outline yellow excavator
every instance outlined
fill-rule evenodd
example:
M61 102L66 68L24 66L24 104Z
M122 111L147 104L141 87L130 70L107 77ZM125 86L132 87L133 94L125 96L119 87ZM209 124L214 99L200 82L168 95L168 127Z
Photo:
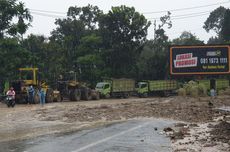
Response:
M66 98L71 101L88 100L98 100L99 98L99 92L95 90L88 87L87 86L85 83L81 82L78 81L76 77L76 72L72 71L68 72L67 71L64 75L60 75L60 77L58 81L57 82L57 88L60 93L62 98Z
M41 88L45 90L46 96L46 102L49 102L58 101L61 99L60 92L56 90L55 91L47 85L45 81L43 81L39 80L38 75L38 68L19 68L19 80L13 81L12 80L11 85L14 89L16 93L16 98L15 96L16 103L27 103L28 101L28 87L32 85L33 86L35 90L34 99L34 103L39 103L39 99L38 92L39 88Z

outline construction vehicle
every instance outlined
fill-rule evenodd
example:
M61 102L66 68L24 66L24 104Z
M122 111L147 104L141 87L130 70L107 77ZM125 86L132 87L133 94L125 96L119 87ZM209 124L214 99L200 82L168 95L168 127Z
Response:
M218 92L220 90L224 90L228 88L229 86L230 81L227 79L209 79L211 80L207 79L201 79L203 80L198 80L196 81L200 84L204 84L205 88L206 86L207 91L211 91L209 90L214 89Z
M88 100L95 99L93 100L97 100L101 97L99 97L99 92L95 90L88 87L87 87L86 83L80 82L77 80L76 76L76 72L72 71L68 72L67 71L64 75L64 77L62 74L57 82L57 88L61 95L62 99L66 98L72 101Z
M11 84L11 85L14 89L16 93L15 99L16 101L16 103L28 103L28 91L27 91L29 86L33 86L35 90L34 97L34 103L39 103L39 97L38 92L40 88L44 89L46 94L46 101L47 103L52 102L56 99L54 98L60 96L60 94L58 91L54 92L53 89L48 86L45 81L42 81L38 80L38 68L19 68L19 80L12 81Z
M112 78L114 79L106 79L102 82L97 83L96 88L97 92L98 90L100 94L100 97L104 98L117 97L122 97L127 98L135 92L135 80L131 79L122 78L120 79L116 79Z
M175 80L148 80L144 81L138 82L137 92L140 98L141 97L147 97L151 95L157 94L163 96L168 96L179 88L178 82Z

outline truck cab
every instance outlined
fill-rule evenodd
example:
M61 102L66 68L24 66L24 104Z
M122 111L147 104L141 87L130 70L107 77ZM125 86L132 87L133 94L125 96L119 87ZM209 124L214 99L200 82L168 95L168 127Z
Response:
M148 88L149 86L147 82L138 82L137 89L137 91L138 95L142 97L143 95L143 97L147 97L148 95L148 90L149 92Z
M107 82L100 82L98 83L97 83L96 87L96 91L98 91L99 92L101 97L104 97L109 98L110 96L111 88L111 84Z

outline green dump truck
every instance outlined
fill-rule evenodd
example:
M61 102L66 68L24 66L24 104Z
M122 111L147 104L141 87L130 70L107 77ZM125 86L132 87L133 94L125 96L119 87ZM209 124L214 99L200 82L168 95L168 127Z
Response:
M120 79L107 79L102 82L97 83L96 88L97 91L99 91L101 99L102 98L119 97L121 97L128 98L135 90L135 80L131 79L122 78Z
M148 80L144 81L138 82L137 92L139 97L147 97L151 95L154 95L167 96L171 94L177 90L179 86L177 81L175 80Z
M227 79L212 79L210 80L206 79L206 80L204 79L202 80L198 80L197 79L198 83L203 84L204 84L204 85L208 91L212 88L213 88L218 91L220 90L224 90L229 87L229 80Z

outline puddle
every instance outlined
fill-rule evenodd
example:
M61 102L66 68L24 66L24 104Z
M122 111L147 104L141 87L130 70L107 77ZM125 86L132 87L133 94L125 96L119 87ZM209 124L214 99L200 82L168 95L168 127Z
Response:
M230 113L230 106L225 106L217 108L218 110L229 111Z

